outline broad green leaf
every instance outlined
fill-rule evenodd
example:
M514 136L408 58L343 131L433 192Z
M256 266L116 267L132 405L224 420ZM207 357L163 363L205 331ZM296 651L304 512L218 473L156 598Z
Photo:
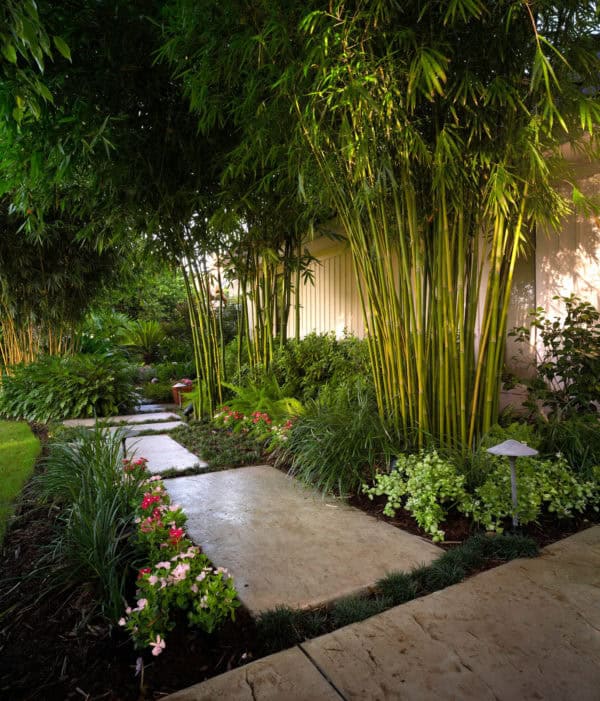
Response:
M16 64L17 58L16 51L14 45L10 42L8 42L2 45L2 53L8 62Z
M71 61L71 52L69 47L67 43L59 36L53 36L53 41L56 48L63 57L70 61Z

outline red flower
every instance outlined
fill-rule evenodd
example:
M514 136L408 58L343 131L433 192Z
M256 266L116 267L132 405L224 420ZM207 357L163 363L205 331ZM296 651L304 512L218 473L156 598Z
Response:
M150 574L152 570L151 569L150 567L143 567L145 568L141 568L138 573L138 579L144 578L143 577L144 575L149 574Z
M169 537L171 544L176 545L180 541L184 534L184 530L181 528L171 528L169 531Z

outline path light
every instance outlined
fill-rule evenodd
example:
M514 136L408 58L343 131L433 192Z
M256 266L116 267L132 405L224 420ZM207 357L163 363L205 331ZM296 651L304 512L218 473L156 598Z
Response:
M531 457L537 455L538 451L523 443L511 439L497 445L488 449L489 453L496 455L508 457L511 469L511 486L513 509L513 527L519 526L516 472L516 459L519 457Z

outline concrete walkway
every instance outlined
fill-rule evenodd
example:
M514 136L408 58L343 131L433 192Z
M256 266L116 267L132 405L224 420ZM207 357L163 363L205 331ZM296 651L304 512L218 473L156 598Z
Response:
M538 559L515 561L473 577L465 582L271 656L166 697L170 701L310 701L339 699L362 701L388 700L443 701L598 701L600 697L600 525L546 548Z
M254 466L169 480L166 486L173 502L182 506L188 518L186 529L192 540L199 545L215 565L226 567L233 576L241 600L253 614L284 604L291 607L312 607L369 589L391 570L403 570L435 560L443 551L426 540L399 530L337 500L323 498L320 493L305 488L296 481L270 466Z

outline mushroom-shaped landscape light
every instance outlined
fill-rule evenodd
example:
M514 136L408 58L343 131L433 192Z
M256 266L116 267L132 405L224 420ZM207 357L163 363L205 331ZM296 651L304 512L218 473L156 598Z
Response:
M486 451L495 455L508 457L511 469L511 486L513 509L513 527L519 526L518 509L517 484L516 479L516 459L519 457L531 457L537 455L538 451L518 441L510 439L490 448Z

